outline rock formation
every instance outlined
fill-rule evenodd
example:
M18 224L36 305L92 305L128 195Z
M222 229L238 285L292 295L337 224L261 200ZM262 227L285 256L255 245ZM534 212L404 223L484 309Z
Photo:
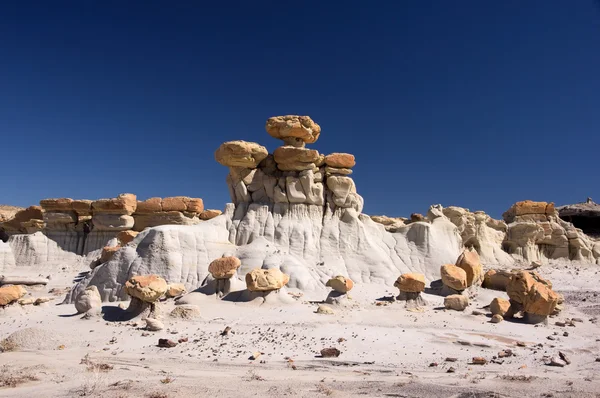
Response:
M535 323L546 322L547 317L555 312L556 307L561 300L561 297L551 289L552 286L550 282L543 279L533 272L519 271L513 274L507 288L507 293L510 299L510 308L505 317L510 317L519 312L524 312L525 320L530 323Z
M48 199L40 202L41 206L7 212L1 226L9 236L8 243L0 242L0 272L26 266L53 269L59 266L82 272L92 264L98 265L72 289L66 301L71 302L89 286L97 286L103 301L127 300L126 282L134 276L156 274L170 283L182 283L187 291L218 292L225 298L227 291L239 292L238 285L245 283L237 275L244 275L255 269L266 271L276 269L290 277L286 286L322 298L328 280L341 274L358 284L378 284L391 286L401 274L420 273L428 283L443 277L449 285L463 286L462 279L449 272L442 276L440 266L453 263L466 247L479 255L479 265L508 267L516 264L557 259L600 263L600 246L580 230L558 217L553 205L542 202L518 202L505 213L503 221L493 219L484 213L456 207L431 206L426 215L414 214L409 218L362 215L363 201L351 176L357 162L353 155L339 152L324 154L306 146L317 143L322 128L309 117L288 115L270 118L265 125L268 134L284 142L270 154L261 144L242 141L225 142L215 151L215 160L228 168L226 180L232 202L223 211L205 210L201 199L184 197L156 198L138 201L134 194L122 194L115 198L96 200ZM242 262L235 275L227 280L231 288L218 289L219 281L209 271L210 262L224 256L236 256ZM479 285L483 271L467 258L457 264L463 267L467 284ZM99 264L95 263L104 247L115 248L111 257Z
M584 233L597 239L600 239L600 204L595 203L591 198L587 198L586 202L562 206L557 208L558 214L561 219L572 224L577 228L581 229Z
M407 273L401 275L393 285L398 288L400 292L397 298L400 301L405 301L407 307L416 308L423 306L427 304L421 295L425 288L425 277L423 274L413 273Z
M504 250L511 254L516 254L531 262L540 260L565 258L572 260L591 262L597 262L598 257L593 253L594 242L580 230L576 228L571 224L559 218L553 203L526 201L522 201L514 204L508 211L503 214L504 219L508 225L507 233L503 245Z
M131 298L130 305L126 311L131 317L144 316L148 318L158 318L160 314L156 304L159 298L163 296L167 291L168 286L166 281L157 275L141 275L133 277L126 282L125 287L125 291Z
M75 307L78 313L85 313L95 308L101 308L102 302L100 294L96 286L88 286L82 293L78 295L74 302Z

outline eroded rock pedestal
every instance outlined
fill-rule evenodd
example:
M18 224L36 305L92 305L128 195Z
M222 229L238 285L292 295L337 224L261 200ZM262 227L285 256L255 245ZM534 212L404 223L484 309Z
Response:
M266 149L259 144L240 141L225 142L215 153L216 160L229 168L227 183L232 201L236 205L234 219L230 227L230 241L238 245L250 244L257 236L265 236L269 239L274 239L276 226L284 219L293 219L296 223L312 223L313 236L300 236L299 239L318 239L324 220L333 217L343 218L348 211L350 217L356 217L362 212L363 200L356 190L356 186L350 175L355 164L354 156L350 154L335 153L325 156L314 149L308 149L304 145L317 141L321 128L308 117L302 116L282 116L268 119L266 128L269 134L284 141L284 145L276 149L273 154L268 154ZM240 223L255 221L259 221L254 229L239 228ZM249 212L251 219L246 219Z

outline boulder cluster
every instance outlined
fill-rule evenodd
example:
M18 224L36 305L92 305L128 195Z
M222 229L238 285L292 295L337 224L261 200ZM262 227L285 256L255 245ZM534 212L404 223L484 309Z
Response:
M562 309L564 298L553 290L551 281L542 278L537 272L525 270L505 271L490 270L486 274L484 286L504 291L508 294L509 300L502 298L495 298L490 304L490 310L495 318L495 322L499 322L505 319L514 317L517 313L523 313L525 321L532 323L545 322L548 316L558 314Z
M271 155L266 148L256 143L241 141L224 142L215 152L216 161L229 168L227 181L232 201L237 205L242 203L277 204L300 204L346 208L354 208L359 214L363 207L363 198L357 194L354 182L349 176L356 162L353 155L345 153L320 154L317 150L306 148L306 144L311 144L317 141L321 131L320 126L307 116L288 115L269 118L266 124L266 131L273 137L282 140L284 145L277 148Z
M478 253L474 250L470 249L465 249L457 259L455 264L448 264L442 265L440 269L441 279L445 290L450 294L460 294L468 288L472 286L480 286L484 278L483 269Z

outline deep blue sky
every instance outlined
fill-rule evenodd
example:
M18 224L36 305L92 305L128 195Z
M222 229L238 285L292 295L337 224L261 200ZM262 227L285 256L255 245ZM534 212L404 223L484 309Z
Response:
M426 211L430 204L458 205L475 210L482 209L497 217L515 201L526 199L571 203L600 197L600 5L593 0L423 1L254 1L209 2L191 1L90 1L3 2L0 6L0 203L27 206L45 197L101 198L131 191L140 197L184 195L204 198L207 208L222 208L229 199L225 183L226 169L215 162L213 153L222 141L238 139L260 142L272 151L280 144L263 130L267 117L288 114L309 115L323 127L320 140L311 146L322 152L351 152L357 156L354 178L368 214L406 215Z

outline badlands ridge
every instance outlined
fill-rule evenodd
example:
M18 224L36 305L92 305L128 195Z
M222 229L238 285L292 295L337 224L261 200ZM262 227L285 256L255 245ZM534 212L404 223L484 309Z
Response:
M267 119L266 132L283 143L271 154L258 143L239 141L224 142L215 152L216 161L229 169L226 181L232 201L222 210L205 209L202 199L186 197L151 198L141 201L129 192L110 199L88 200L64 198L40 200L39 206L20 208L0 205L0 316L14 317L14 310L44 305L54 299L27 291L64 284L47 290L60 296L61 307L73 309L87 319L124 322L144 320L144 331L164 331L165 308L175 307L170 316L188 320L213 311L215 320L223 303L263 305L267 308L290 308L288 322L304 325L304 318L291 309L300 302L320 304L315 313L328 316L340 312L349 317L375 299L378 307L400 300L411 315L429 308L462 311L474 303L490 310L491 324L505 320L548 325L548 317L568 313L569 299L577 282L588 287L589 278L573 281L561 273L555 286L546 276L583 268L593 275L600 262L600 206L589 199L584 203L557 208L550 202L518 201L497 220L482 212L456 207L431 206L425 215L414 213L408 218L364 215L364 202L352 178L355 156L345 153L322 154L308 146L316 144L322 128L308 116L280 116ZM23 341L19 328L11 326L12 334L0 342L0 352ZM373 329L387 330L381 319L365 315L348 323L358 329L362 322L371 322ZM442 314L424 321L432 334L450 317ZM323 356L340 356L340 350L330 347L320 351ZM178 343L160 338L158 348L173 348ZM544 358L563 367L571 360ZM244 310L233 310L226 317L242 316ZM529 324L526 333L541 334ZM406 317L407 311L393 317Z

